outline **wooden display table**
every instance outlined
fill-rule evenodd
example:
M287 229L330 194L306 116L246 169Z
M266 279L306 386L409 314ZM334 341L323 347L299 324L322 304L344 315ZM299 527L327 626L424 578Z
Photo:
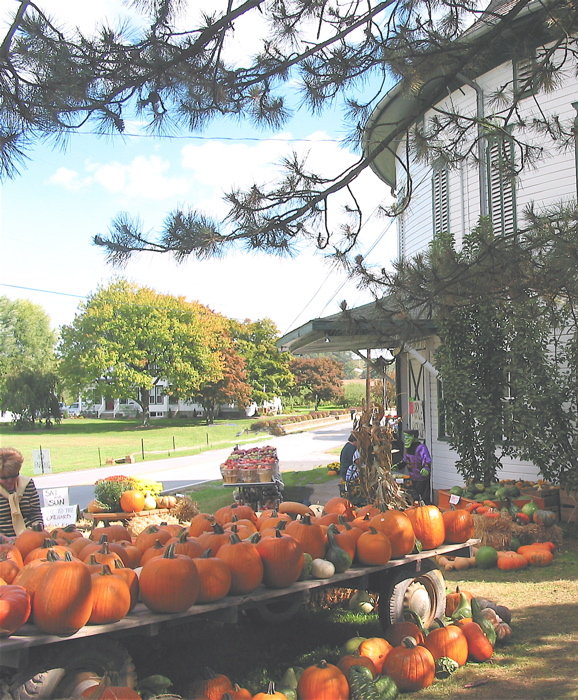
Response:
M156 514L158 515L169 514L169 509L152 509L135 512L120 512L114 513L110 512L94 513L83 511L83 517L88 520L92 520L95 528L102 522L104 526L113 521L121 521L125 525L127 525L129 521L135 517Z

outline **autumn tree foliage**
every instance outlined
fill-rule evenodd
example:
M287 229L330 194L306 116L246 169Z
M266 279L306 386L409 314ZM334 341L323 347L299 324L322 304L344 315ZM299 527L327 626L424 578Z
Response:
M227 347L220 351L223 369L222 377L217 380L202 383L194 397L203 407L207 424L213 423L220 405L225 404L234 404L241 410L249 404L253 388L247 382L246 362L243 357L238 354L233 347Z
M339 399L343 394L343 365L336 360L328 357L297 357L291 360L291 370L295 378L295 390L301 393L303 397L314 402L316 411L322 401L331 401Z

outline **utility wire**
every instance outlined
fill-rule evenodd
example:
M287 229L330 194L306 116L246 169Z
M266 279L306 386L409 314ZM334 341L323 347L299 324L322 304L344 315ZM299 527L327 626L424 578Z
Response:
M52 290L41 289L24 286L2 283L0 283L0 286L5 287L24 290L58 295L76 298L83 299L87 299L86 295L80 295L69 293Z

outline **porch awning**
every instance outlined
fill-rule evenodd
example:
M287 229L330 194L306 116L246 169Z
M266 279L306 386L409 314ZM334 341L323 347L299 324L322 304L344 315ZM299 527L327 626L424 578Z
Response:
M417 340L435 334L436 328L432 319L421 318L419 313L400 310L391 297L385 297L374 302L329 316L312 320L286 334L277 341L278 347L295 355L361 350L366 349L392 349L398 347L405 341Z

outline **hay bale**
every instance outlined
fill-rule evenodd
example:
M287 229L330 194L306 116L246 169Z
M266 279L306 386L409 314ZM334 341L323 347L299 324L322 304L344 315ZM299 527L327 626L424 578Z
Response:
M489 518L483 515L474 515L474 537L479 538L481 545L488 546L503 550L510 549L510 542L513 537L518 538L522 544L526 544L549 541L553 542L558 546L562 545L563 537L562 529L556 525L546 528L544 526L533 523L526 525L520 525L514 522L511 517L502 515L498 518Z

